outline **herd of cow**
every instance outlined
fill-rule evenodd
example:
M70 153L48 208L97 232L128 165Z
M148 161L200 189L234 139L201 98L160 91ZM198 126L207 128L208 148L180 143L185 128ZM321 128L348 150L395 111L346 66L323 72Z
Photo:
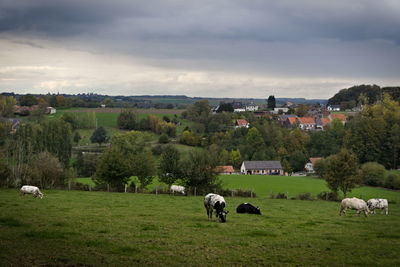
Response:
M364 200L353 197L354 198L346 198L341 201L341 203L339 215L345 214L347 209L357 210L356 211L358 215L363 211L366 217L370 213L375 213L375 209L379 209L387 215L388 213L388 203L387 199L381 199L377 198L373 199L369 199L366 203ZM207 215L209 220L212 220L213 211L220 222L226 222L226 217L229 212L225 210L226 204L224 197L214 193L210 193L205 196L204 201L204 205L206 209ZM249 203L242 203L237 207L236 212L239 213L243 213L256 214L261 215L260 207L255 207ZM37 186L23 185L20 190L21 194L31 194L35 197L43 198L43 194ZM185 195L185 187L177 185L172 185L170 189L171 193L179 193Z

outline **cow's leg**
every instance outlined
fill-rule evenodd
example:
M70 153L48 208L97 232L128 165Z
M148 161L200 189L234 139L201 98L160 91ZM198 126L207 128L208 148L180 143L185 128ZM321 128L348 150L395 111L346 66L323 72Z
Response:
M388 208L385 208L385 214L388 215Z

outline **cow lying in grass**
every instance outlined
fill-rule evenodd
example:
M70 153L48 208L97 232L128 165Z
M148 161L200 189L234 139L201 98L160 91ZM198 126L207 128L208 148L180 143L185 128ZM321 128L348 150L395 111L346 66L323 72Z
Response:
M210 193L205 196L204 201L204 205L206 209L209 221L212 217L213 210L216 214L216 218L217 216L221 222L226 222L226 216L229 212L224 210L226 203L223 197L217 194Z
M249 203L243 203L239 205L236 210L237 213L241 213L256 214L261 215L261 213L259 207L255 207Z
M184 195L185 195L185 187L183 186L175 185L171 185L170 190L171 193L174 194L176 193L174 192L180 193Z
M387 216L388 214L388 203L387 199L379 199L375 198L377 199L369 199L367 202L368 210L369 208L370 212L375 214L375 209L381 209L381 215L384 211Z
M343 199L341 203L341 207L339 215L345 214L347 209L351 209L356 210L358 215L359 215L362 210L367 218L369 211L367 204L364 200L353 197L354 198L347 198Z
M22 186L20 190L21 194L25 195L26 194L31 194L35 197L40 197L41 199L43 198L43 194L39 189L39 188L35 186L25 185L23 186Z

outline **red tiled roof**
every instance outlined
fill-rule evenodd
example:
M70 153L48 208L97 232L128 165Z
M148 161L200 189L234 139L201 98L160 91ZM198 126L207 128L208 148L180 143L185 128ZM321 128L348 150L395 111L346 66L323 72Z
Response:
M347 119L346 115L342 114L331 114L330 116L332 120L336 118L342 121L346 121Z
M299 123L304 124L315 124L315 119L312 117L298 117L300 118L296 118L298 119Z
M248 121L244 119L237 119L236 122L237 125L240 126L244 126L248 125Z
M288 117L287 119L291 125L298 123L297 122L297 118L295 117Z
M229 166L218 166L216 167L217 171L217 172L224 173L233 173L234 171L234 170L233 166L227 165Z
M316 162L322 159L321 157L317 157L313 158L309 158L309 160L314 166Z
M326 126L330 121L329 118L321 118L322 126Z

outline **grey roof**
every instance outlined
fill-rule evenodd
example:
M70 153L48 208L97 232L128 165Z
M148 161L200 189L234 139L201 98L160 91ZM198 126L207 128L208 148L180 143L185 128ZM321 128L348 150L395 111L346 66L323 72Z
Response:
M243 163L246 169L249 170L255 170L272 169L282 169L282 165L281 165L280 161L244 161Z

